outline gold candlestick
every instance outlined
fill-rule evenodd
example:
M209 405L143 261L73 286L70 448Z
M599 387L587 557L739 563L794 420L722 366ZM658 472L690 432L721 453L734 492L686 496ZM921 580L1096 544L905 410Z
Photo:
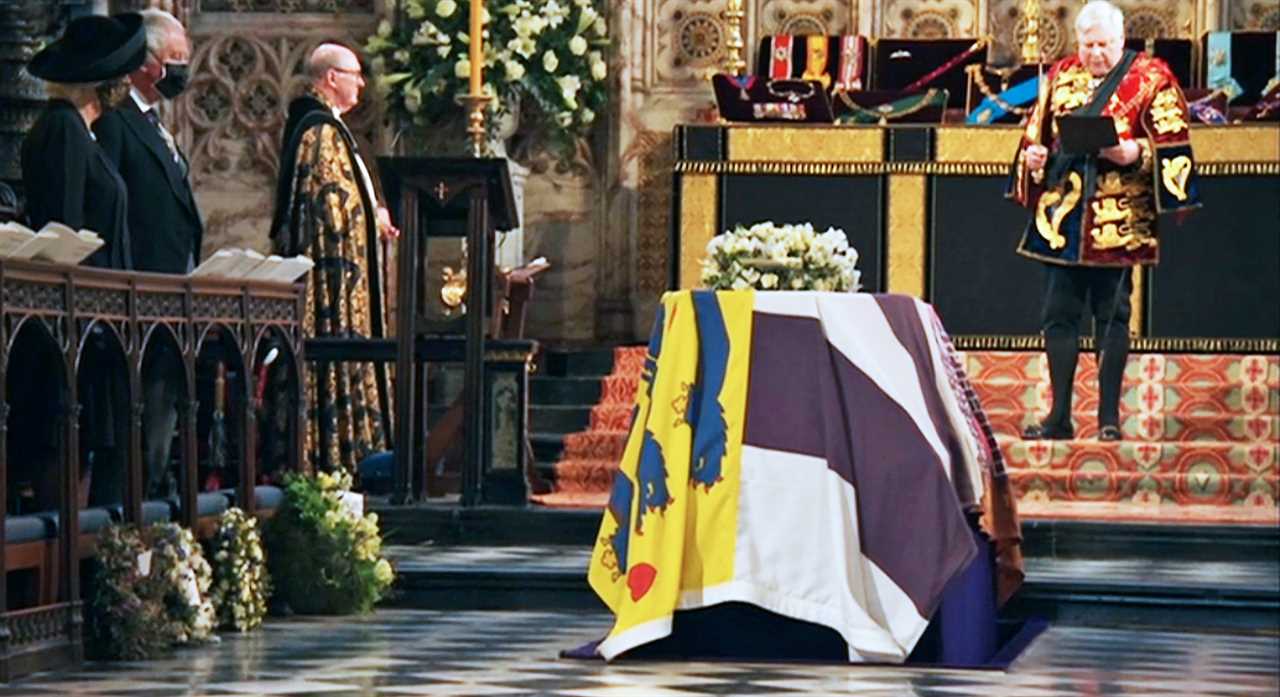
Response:
M493 98L484 94L470 94L458 96L457 101L464 106L468 114L468 124L466 130L471 146L471 153L473 157L482 157L488 154L487 139L487 132L484 112L488 104Z
M467 132L471 143L472 155L477 158L487 155L485 119L484 110L491 98L484 94L483 86L484 44L483 33L485 0L471 0L469 7L469 94L458 99L466 107L468 114Z
M724 14L727 26L726 50L724 64L724 68L727 73L737 76L745 73L746 63L743 57L744 42L743 38L742 25L745 14L743 0L728 0Z
M1039 38L1039 25L1041 14L1040 0L1026 0L1023 11L1023 15L1026 19L1026 30L1022 47L1022 63L1027 64L1042 64L1042 59Z

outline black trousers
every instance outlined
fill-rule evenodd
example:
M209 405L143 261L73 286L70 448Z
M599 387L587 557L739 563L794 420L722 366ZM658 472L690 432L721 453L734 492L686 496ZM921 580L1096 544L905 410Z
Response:
M1053 406L1045 423L1065 427L1071 425L1071 406L1073 385L1078 356L1080 319L1087 302L1094 319L1095 344L1099 353L1099 425L1119 425L1118 409L1123 375L1129 348L1129 321L1131 314L1132 268L1046 265L1045 286L1041 317L1052 386Z
M170 346L161 342L152 348L144 363L142 379L143 423L143 456L145 468L144 497L149 498L162 498L176 493L179 477L177 471L170 468L172 444L177 428L179 402L185 399L185 369L181 356Z

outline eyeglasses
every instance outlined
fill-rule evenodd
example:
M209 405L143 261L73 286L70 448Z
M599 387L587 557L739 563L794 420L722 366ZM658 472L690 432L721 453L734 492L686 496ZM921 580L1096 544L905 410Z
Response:
M359 69L349 69L335 66L330 69L337 71L341 73L358 76L363 76L363 71Z

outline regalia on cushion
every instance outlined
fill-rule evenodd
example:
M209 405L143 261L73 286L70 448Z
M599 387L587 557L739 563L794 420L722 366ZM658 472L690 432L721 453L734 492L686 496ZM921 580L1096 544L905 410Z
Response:
M1114 118L1119 138L1136 140L1142 155L1132 166L1118 166L1096 156L1075 161L1068 168L1055 168L1057 136L1056 118L1086 107L1097 83L1075 55L1057 62L1047 77L1047 90L1028 121L1014 164L1007 196L1034 212L1017 251L1023 255L1060 265L1117 266L1158 263L1158 214L1198 207L1199 195L1190 142L1190 113L1185 99L1171 71L1161 60L1138 53L1100 114ZM1043 144L1053 153L1048 167L1034 174L1024 166L1023 153L1029 144ZM1063 169L1054 181L1054 169Z
M770 79L752 75L735 76L724 74L712 75L712 84L719 113L725 120L739 122L798 122L831 123L833 119L832 105L828 94L819 81L798 79Z
M819 81L829 92L866 89L867 85L868 52L866 38L859 35L824 36L818 35L771 35L761 39L757 57L756 75L763 78L776 79L794 78Z

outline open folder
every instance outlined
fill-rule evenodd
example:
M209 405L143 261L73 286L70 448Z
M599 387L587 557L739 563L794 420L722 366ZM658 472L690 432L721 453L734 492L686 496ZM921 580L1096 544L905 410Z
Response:
M1062 152L1073 155L1096 154L1101 150L1119 144L1113 117L1107 116L1085 116L1069 115L1057 118L1059 138Z

